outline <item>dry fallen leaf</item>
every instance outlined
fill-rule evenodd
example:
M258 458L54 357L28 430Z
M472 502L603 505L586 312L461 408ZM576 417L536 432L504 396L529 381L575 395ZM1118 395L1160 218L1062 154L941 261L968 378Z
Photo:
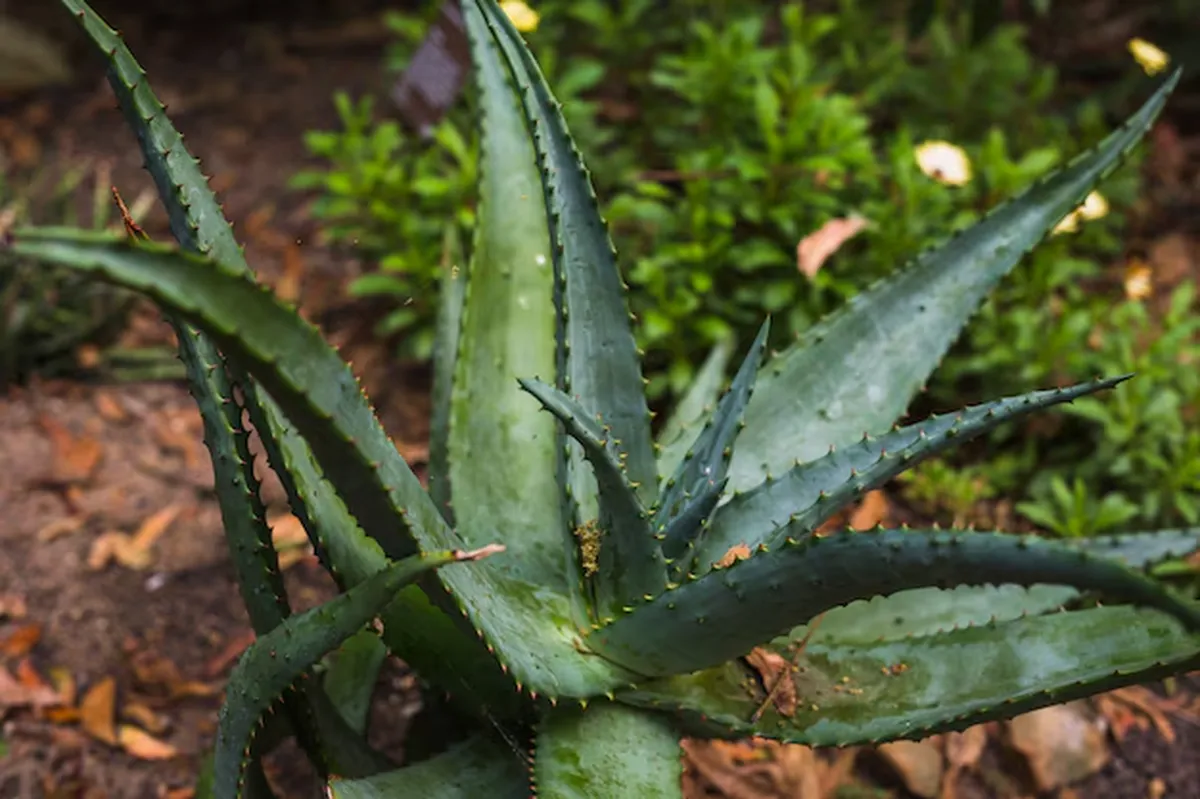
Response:
M158 760L169 759L179 756L178 750L168 743L156 738L140 728L130 725L121 725L118 730L117 736L120 746L131 755L144 760Z
M976 767L987 745L989 725L980 724L959 732L952 732L942 736L944 754L946 762L946 772L943 778L939 799L955 799L957 795L957 778L961 772Z
M867 493L859 506L851 515L849 522L850 527L859 531L872 529L884 521L887 517L890 510L890 506L885 494L880 490L874 490Z
M94 399L94 403L99 416L107 421L116 422L125 421L129 416L126 410L114 397L111 393L101 390L96 393Z
M156 712L141 702L132 701L124 704L121 709L120 714L123 719L133 722L153 734L159 735L168 731L170 727L170 720L165 716Z
M94 738L110 745L117 745L117 736L115 726L115 703L116 685L113 677L107 677L91 687L84 695L79 705L81 725L86 732Z
M229 668L256 639L256 633L251 629L247 629L229 641L218 654L214 656L207 662L203 673L206 678L211 679L216 678Z
M10 658L22 657L31 651L41 638L41 625L36 623L30 623L16 627L0 644L0 654Z
M49 542L63 535L75 532L83 528L87 520L85 516L80 514L57 519L49 523L37 531L35 538L40 542Z
M61 704L61 698L52 688L44 684L34 685L26 685L13 676L7 669L0 667L0 710L11 708L28 707L40 708L53 706Z
M153 564L152 546L184 508L182 504L173 504L157 512L145 520L133 535L112 531L100 535L93 543L87 559L87 566L93 570L103 569L113 560L130 569L145 570Z
M792 664L779 654L763 647L755 647L745 658L748 665L758 673L762 683L777 711L783 716L790 717L794 715L798 704L798 696L792 673Z
M1062 705L1050 706L1018 716L1007 722L1009 745L1025 756L1037 791L1044 793L1083 779L1100 770L1109 760L1110 754L1103 727L1084 713L1086 706L1078 701Z
M54 417L44 413L38 416L38 424L50 439L53 450L53 459L50 474L46 477L51 482L65 484L84 482L90 479L100 461L102 448L98 440L86 435L76 436Z
M279 566L280 570L285 570L306 559L313 554L310 540L301 522L295 515L287 513L270 520L273 543L278 554Z
M793 744L779 746L774 752L774 760L779 765L776 773L777 785L777 795L794 799L824 799L826 793L823 787L822 778L827 766L815 756L815 752L809 747Z
M811 280L819 271L827 259L843 246L845 242L866 228L868 222L866 218L858 215L852 215L847 217L831 219L814 232L803 238L797 245L797 264L799 271Z
M944 771L944 760L936 737L918 741L896 741L880 745L877 749L878 753L896 773L910 792L924 799L935 799L940 793Z

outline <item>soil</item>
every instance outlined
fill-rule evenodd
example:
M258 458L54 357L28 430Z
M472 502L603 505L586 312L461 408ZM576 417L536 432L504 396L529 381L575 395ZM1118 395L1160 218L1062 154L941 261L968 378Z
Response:
M135 719L176 750L175 756L152 760L95 739L71 724L23 712L11 715L1 734L0 797L185 798L212 739L223 679L251 633L225 550L198 413L182 384L95 385L77 381L35 381L0 398L0 604L20 600L0 617L0 641L13 642L23 628L39 634L28 653L5 649L1 663L16 671L23 660L47 680L68 673L81 694L114 677L119 712L141 705L160 726ZM419 471L427 440L428 388L425 371L396 364L370 336L370 315L340 299L341 288L363 265L321 244L304 195L286 189L287 180L309 160L301 139L302 131L337 127L331 97L336 89L355 94L387 88L379 63L386 37L370 4L307 4L308 16L287 27L216 15L197 22L100 8L124 33L218 191L256 269L276 288L301 278L298 298L305 311L327 321L327 331L362 376L389 432ZM87 162L102 165L128 201L152 186L101 72L91 63L73 85L0 104L0 147L51 167ZM1200 797L1200 727L1176 723L1174 744L1153 730L1134 730L1114 749L1111 765L1074 788L1080 797ZM375 743L400 760L406 728L419 703L412 676L394 660L382 672L374 715ZM164 513L170 516L144 564L92 563L98 542L113 532L145 532L147 520ZM285 572L293 605L303 610L333 595L333 585L310 556ZM319 796L303 758L286 746L268 764L283 797ZM141 309L130 328L133 340L170 342L169 334L153 311ZM265 498L274 513L286 511L280 487L263 468ZM155 210L142 225L153 237L168 236L163 214ZM996 790L980 782L973 794L992 797ZM1164 781L1166 793L1154 793L1155 779Z

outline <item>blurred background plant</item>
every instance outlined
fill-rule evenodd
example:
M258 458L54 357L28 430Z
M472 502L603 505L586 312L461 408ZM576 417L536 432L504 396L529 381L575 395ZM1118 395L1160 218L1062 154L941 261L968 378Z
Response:
M750 339L764 312L774 315L774 346L781 346L873 281L1099 138L1152 68L1130 58L1117 88L1101 96L1069 93L1029 45L1031 27L1006 21L986 2L897 4L893 10L852 0L819 3L545 0L533 4L537 26L526 34L560 99L592 172L628 280L653 398L662 402L681 391L715 342ZM1143 151L1107 180L1089 204L1003 284L947 359L916 413L1106 374L1137 371L1138 377L1108 397L1078 403L1067 413L996 432L972 451L990 453L982 465L965 453L921 467L903 484L902 497L932 517L969 522L1001 497L1014 499L1018 520L1063 535L1089 534L1115 526L1148 527L1200 521L1200 430L1194 419L1200 381L1188 368L1198 347L1191 290L1162 285L1154 273L1127 274L1127 238L1140 194ZM436 281L447 223L470 241L476 156L469 98L453 107L428 138L417 137L384 112L378 98L338 95L339 130L309 132L307 144L322 164L297 176L293 185L316 193L314 209L328 236L374 266L352 284L351 293L388 299L377 333L395 338L402 358L429 357ZM383 66L392 75L403 71L441 4L427 1L419 11L387 16L396 38ZM1036 2L1023 19L1035 26L1053 4Z
M23 269L18 265L0 265L0 387L23 382L35 375L46 377L92 374L121 379L138 379L179 375L178 364L168 351L124 349L115 346L126 328L136 297L128 292L87 280L67 269ZM111 169L107 163L82 163L58 172L40 167L36 161L24 166L0 159L0 234L22 224L56 224L122 230L123 224L112 194ZM141 219L155 201L152 192L138 197L128 209L133 221Z

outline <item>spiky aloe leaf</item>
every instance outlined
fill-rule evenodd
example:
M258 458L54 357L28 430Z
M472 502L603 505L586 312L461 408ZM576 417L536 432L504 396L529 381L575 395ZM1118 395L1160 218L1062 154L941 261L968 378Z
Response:
M1175 620L1154 612L1123 605L1017 619L918 638L846 645L810 642L797 661L799 669L793 673L794 705L770 702L757 722L752 721L764 703L765 693L745 666L732 662L703 672L656 681L619 694L620 701L678 713L692 733L722 737L758 735L816 746L872 744L897 739L917 739L1142 682L1200 668L1200 636L1186 633ZM789 662L797 656L791 648L772 645L769 649Z
M330 657L330 662L323 676L322 684L329 698L348 725L360 735L366 733L371 701L380 670L387 657L387 648L375 631L364 629L348 638Z
M787 535L796 535L814 529L861 494L881 485L925 459L1025 415L1113 387L1128 379L1128 375L1057 389L1032 392L963 409L955 413L936 416L875 438L865 437L856 444L833 450L820 459L795 465L779 477L765 481L750 491L736 495L719 509L701 538L696 559L701 572L739 543L752 549L762 545L773 548Z
M509 679L478 637L433 603L419 586L408 586L381 614L384 626L382 637L388 648L409 665L448 692L457 706L478 716L496 716L504 720L519 715L524 708ZM277 428L277 447L268 449L268 456L287 493L292 510L312 533L314 548L341 589L352 587L387 567L388 559L379 545L362 531L329 481L325 480L305 439L286 418L281 418ZM262 426L252 408L251 418L261 430Z
M596 612L604 619L632 601L659 593L666 585L666 564L661 550L652 535L650 517L628 479L622 461L623 453L617 449L612 430L602 421L590 417L580 404L548 384L536 380L522 379L518 383L563 424L567 431L581 446L594 471L599 490L599 512L597 540L588 545L599 550L594 553L595 567L585 569L595 590Z
M1177 69L1133 116L1092 151L1073 160L1065 169L1042 179L1017 198L993 210L977 224L915 260L910 266L851 299L842 310L807 331L799 342L766 364L746 414L746 426L735 443L728 490L734 492L751 489L772 474L780 474L797 460L806 461L823 455L831 446L845 446L865 434L885 430L898 419L985 296L1055 224L1079 205L1095 184L1109 174L1140 141L1161 110L1180 75Z
M216 263L158 246L131 244L111 236L58 229L16 231L0 249L0 259L10 254L91 272L99 278L139 290L203 328L232 358L236 354L277 400L312 448L329 480L344 498L349 494L372 503L395 501L391 512L397 523L408 521L407 532L416 536L423 552L456 547L460 541L385 436L344 362L321 339L318 331L243 275L233 275ZM555 696L589 697L629 682L630 674L603 659L583 655L577 650L578 636L565 596L554 588L514 581L498 568L478 568L438 574L491 646L502 649L502 658L518 682L533 692ZM392 488L380 498L374 489L356 484L356 478Z
M1104 535L1078 539L1070 542L1075 546L1093 554L1120 561L1137 568L1151 566L1172 558L1188 556L1200 549L1200 528L1181 528L1177 529L1166 529L1150 532Z
M643 378L615 252L599 210L591 179L568 132L560 108L531 53L507 16L490 0L478 0L473 4L485 17L518 88L541 169L546 213L553 225L555 275L561 283L566 373L563 388L591 414L603 417L627 456L625 468L644 505L652 505L657 495L656 466ZM578 523L597 517L596 485L581 450L571 447L568 485L579 508Z
M866 597L943 584L1059 584L1100 592L1107 597L1160 609L1200 629L1200 607L1169 594L1161 585L1119 564L1037 536L1015 536L990 533L885 530L876 532L846 533L788 541L775 550L761 550L728 566L692 579L589 634L584 642L593 650L635 672L649 676L664 676L707 668L740 655L827 610Z
M664 535L673 521L685 513L695 503L697 507L692 513L709 504L713 489L725 480L731 445L742 424L742 417L751 395L766 346L770 324L769 319L763 323L730 388L670 479L665 484L652 520L655 534L663 535L662 547L666 558L675 558L699 531L699 526L681 530L678 526L668 535Z
M469 552L457 551L418 555L394 564L345 593L307 612L290 617L254 643L243 655L230 676L219 718L214 761L214 792L217 799L233 799L238 796L255 731L278 696L294 685L317 661L363 627L405 586L410 584L423 573L452 563L479 559L493 553L498 547Z
M88 271L105 280L132 288L152 297L160 305L203 329L232 361L255 376L308 441L323 470L367 532L393 557L415 550L414 532L426 540L429 549L453 548L457 541L419 482L397 452L372 411L352 372L316 329L245 274L231 270L223 264L149 244L130 245L107 235L59 229L29 229L13 234L10 248L26 257Z
M447 229L444 247L446 257L440 281L440 303L433 353L434 378L433 382L428 483L431 496L439 507L448 523L454 524L454 516L450 506L451 496L449 481L449 453L448 442L451 406L451 393L453 388L465 300L467 264L462 262L462 249L460 245L457 226L451 224Z
M727 337L712 348L693 380L665 423L656 442L659 482L665 482L674 472L694 443L720 396L724 376L733 352L733 340Z
M968 627L1057 611L1081 597L1080 590L1062 585L1035 585L1027 587L1008 584L996 586L976 586L962 585L947 589L921 588L854 602L827 611L812 631L811 641L838 644L867 643L928 635ZM1168 558L1188 556L1200 547L1200 528L1136 534L1118 534L1068 540L1061 542L1073 549L1120 562L1141 572ZM810 628L806 625L794 629L788 637L797 641L809 636Z
M665 717L613 703L605 702L586 708L556 709L549 712L538 730L534 769L534 792L539 799L626 799L630 797L682 797L682 756L679 734Z
M527 799L530 794L526 766L504 745L488 737L478 735L455 745L442 754L388 773L357 780L333 779L329 784L331 799L395 799L399 797L418 797L432 799L474 799L485 796L497 799Z

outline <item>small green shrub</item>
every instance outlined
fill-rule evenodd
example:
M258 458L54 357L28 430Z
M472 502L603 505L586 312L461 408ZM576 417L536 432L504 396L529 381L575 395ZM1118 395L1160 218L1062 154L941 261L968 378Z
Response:
M623 244L622 263L653 400L663 404L688 384L700 359L716 342L750 336L764 312L775 316L772 346L782 346L891 269L902 258L975 221L999 199L1025 187L1076 148L1096 143L1106 127L1104 109L1094 100L1064 109L1057 98L1055 72L1029 54L1020 26L989 23L981 33L974 7L927 18L917 39L905 37L906 18L844 1L831 13L806 13L802 7L684 2L670 4L543 1L531 45L557 87L580 148L593 165L606 217ZM310 134L310 146L331 165L303 176L301 185L323 189L317 215L333 223L329 233L380 264L380 271L358 280L354 292L394 295L397 307L380 332L397 334L407 355L428 355L435 311L418 289L432 285L441 259L442 221L457 212L462 240L469 241L475 151L463 157L471 92L428 143L413 141L392 121L369 122L367 99L352 113L349 99L337 98L345 130ZM1119 366L1111 357L1082 356L1077 343L1099 326L1111 326L1110 341L1126 335L1107 310L1122 297L1103 284L1108 262L1121 256L1126 214L1141 190L1137 157L1101 185L1111 211L1072 234L1053 237L995 293L933 379L925 406L948 407L1045 383L1059 384ZM1130 522L1151 527L1191 520L1197 462L1186 436L1175 436L1181 417L1131 441L1119 472L1100 452L1024 435L1018 427L1003 428L988 439L1004 466L980 465L986 483L1044 522L1049 486L1083 477L1087 485L1139 504ZM830 220L852 214L870 221L810 280L796 271L795 244ZM946 186L921 173L913 155L919 142L944 138L960 144L970 157L974 178L964 186ZM389 69L401 71L426 30L422 18L390 16L399 41L388 56ZM1176 394L1174 372L1139 370L1141 393ZM1098 413L1119 413L1108 397L1094 400L1100 410L1068 440L1093 442L1101 432ZM1188 332L1158 346L1179 354L1195 343ZM402 222L393 219L386 198L418 211ZM945 468L975 470L967 450ZM691 27L671 23L682 16L697 20Z

